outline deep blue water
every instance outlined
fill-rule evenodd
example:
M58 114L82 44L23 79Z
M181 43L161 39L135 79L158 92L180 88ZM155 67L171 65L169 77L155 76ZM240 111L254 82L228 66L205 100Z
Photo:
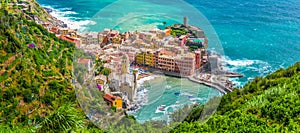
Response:
M241 0L186 0L186 2L190 4L201 12L211 24L219 38L224 51L228 68L232 71L244 74L245 78L235 80L240 83L244 84L249 77L263 76L276 70L276 69L289 66L300 60L300 0L294 0L281 1L275 0L255 0L251 1ZM62 19L75 21L74 25L85 27L91 20L100 11L111 11L110 14L101 14L104 19L116 18L119 13L129 12L136 7L135 3L125 3L126 7L116 8L104 8L116 0L38 0L38 2L44 6L49 6L56 9L61 13L54 14L58 17ZM123 27L127 28L133 25L146 24L152 24L145 18L141 21L133 21L134 17L129 24L126 19L124 23L120 23L117 27ZM184 10L180 4L168 1L170 3L162 3L170 9L170 13ZM151 10L145 9L144 13L151 13L163 8L156 5ZM140 0L137 3L144 5L150 3L155 4L156 0L148 1L144 3ZM91 30L99 28L99 26L88 26ZM102 20L92 20L101 25ZM164 17L160 17L163 21ZM105 22L102 26L106 26Z

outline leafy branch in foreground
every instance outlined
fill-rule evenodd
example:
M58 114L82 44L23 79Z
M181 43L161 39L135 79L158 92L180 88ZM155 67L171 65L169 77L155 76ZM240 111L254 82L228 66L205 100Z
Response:
M84 121L83 121L84 119L80 113L73 107L71 103L67 103L65 104L57 109L57 110L47 118L46 118L38 125L39 127L40 128L36 131L42 133L51 131L52 132L66 132L71 131L75 129L81 128L83 125Z

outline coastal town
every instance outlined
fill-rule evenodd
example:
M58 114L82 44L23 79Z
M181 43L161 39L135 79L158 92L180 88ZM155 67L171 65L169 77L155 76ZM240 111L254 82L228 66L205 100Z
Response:
M94 80L97 82L97 86L100 90L105 92L104 99L109 106L114 106L118 109L136 110L139 106L137 96L138 87L137 82L140 78L153 74L161 74L170 76L187 78L191 81L218 89L223 94L232 91L234 84L226 77L239 77L243 76L235 73L229 73L221 70L221 66L218 55L210 55L206 49L208 45L208 41L202 29L193 26L189 26L187 22L187 17L183 17L183 24L176 24L172 26L169 26L164 29L154 29L147 31L136 32L138 31L120 33L119 31L110 29L105 29L101 32L94 32L86 33L80 36L78 46L87 52L96 55L96 62L104 62L102 67L109 69L111 73L107 76L97 73ZM92 66L90 60L86 58L86 62L81 62L87 66ZM89 68L88 70L93 73L93 69Z
M188 24L188 18L184 16L182 24L175 24L171 26L165 26L164 29L154 29L147 31L130 31L122 33L116 30L110 29L105 29L99 32L79 33L77 29L73 29L63 22L53 17L48 18L45 21L33 14L32 14L27 17L39 24L59 38L75 44L76 48L81 49L85 52L95 56L95 60L87 58L80 58L76 60L77 63L82 64L88 69L84 78L92 77L96 88L103 93L103 99L108 106L112 107L116 110L134 110L138 109L138 102L137 95L139 87L137 81L145 77L155 74L159 74L190 79L188 80L214 88L224 94L231 91L235 85L228 79L231 77L241 77L244 75L224 71L219 56L211 53L207 50L208 46L208 39L205 35L203 30L197 27ZM32 7L28 1L24 0L17 5L7 5L14 6L21 6L23 12L30 12ZM44 8L48 13L53 11L48 8Z
M105 29L100 32L79 33L77 29L73 29L66 27L56 27L46 23L41 25L61 39L74 43L76 47L83 50L87 53L94 55L97 60L85 59L78 59L77 62L86 66L89 76L93 75L96 86L99 90L104 92L103 98L109 106L116 108L116 110L137 110L139 106L137 98L138 87L137 83L139 79L146 77L152 74L161 74L170 76L187 78L191 81L212 87L224 94L231 91L235 85L226 77L242 77L242 75L221 71L221 63L219 60L219 56L214 54L210 55L206 49L208 46L208 40L205 35L203 30L197 27L188 25L187 17L183 17L183 24L176 24L172 26L165 27L165 29L154 29L147 31L137 31L120 33L119 31L111 29ZM101 67L106 69L110 72L107 76L101 73L97 72L96 67ZM97 62L101 62L102 66L96 66Z

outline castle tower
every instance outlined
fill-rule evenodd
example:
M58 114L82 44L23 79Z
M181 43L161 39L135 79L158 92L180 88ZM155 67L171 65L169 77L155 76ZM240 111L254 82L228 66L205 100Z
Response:
M187 20L187 17L185 15L183 21L184 26L188 27L186 26L188 26Z
M127 54L124 54L122 58L122 62L121 75L126 74L130 73L129 72L129 68L130 66L129 61L130 63L129 58Z

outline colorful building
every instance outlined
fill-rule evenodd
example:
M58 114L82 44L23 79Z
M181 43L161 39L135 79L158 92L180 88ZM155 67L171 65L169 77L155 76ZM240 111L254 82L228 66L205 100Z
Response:
M75 43L75 46L78 48L80 48L80 39L70 37L65 35L62 35L57 38L59 38L65 40L69 42Z
M175 63L174 56L176 56L176 54L170 51L164 50L166 49L159 49L156 54L156 68L161 69L159 70L170 71L175 71Z
M169 55L159 55L157 58L157 68L161 70L167 71L171 71L174 72L175 70L175 61L173 56Z
M171 34L171 29L166 29L164 30L165 36L170 36Z
M204 47L205 38L189 38L186 44L188 46L193 46Z
M155 53L152 51L148 51L144 53L144 58L145 56L144 63L144 64L151 67L155 67L156 57L155 58Z
M145 63L145 58L144 54L145 56L144 52L141 52L136 54L135 62L140 65L144 65Z
M176 68L179 68L175 70L175 72L179 72L182 76L186 76L191 75L194 73L195 69L195 55L191 53L187 54L186 54L178 56L175 58Z
M60 28L59 30L59 34L62 35L67 35L69 30L70 29L64 28Z
M187 35L181 35L179 38L180 42L180 46L185 46L187 39Z
M109 94L105 94L103 97L105 101L107 104L108 105L112 107L116 107L117 109L121 109L122 107L122 99L119 97Z
M196 50L195 52L194 50L195 56L195 69L199 69L201 66L201 50Z
M153 52L153 51L149 49L145 50L145 49L141 51L142 52L136 54L136 63L140 65L143 65L151 67L155 67L156 59L155 52Z

